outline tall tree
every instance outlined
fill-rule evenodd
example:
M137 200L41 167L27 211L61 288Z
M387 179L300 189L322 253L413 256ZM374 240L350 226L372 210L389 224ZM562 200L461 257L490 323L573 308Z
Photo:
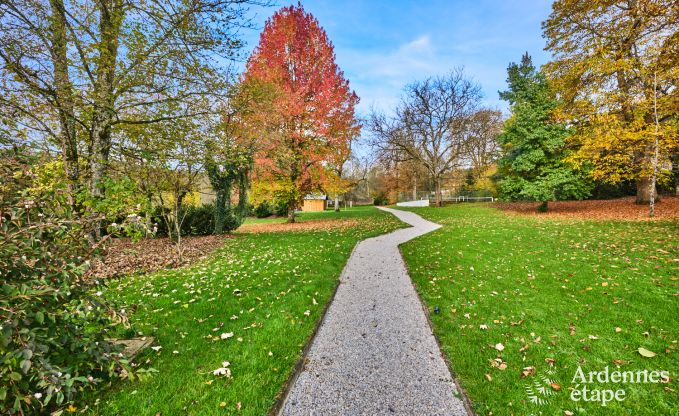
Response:
M499 138L504 153L499 162L500 171L503 177L500 186L503 198L514 200L526 199L543 202L539 209L546 212L549 201L575 198L580 199L587 196L590 190L587 182L564 161L568 153L565 140L572 134L566 124L553 121L553 112L557 106L557 102L544 76L536 70L529 55L525 53L520 64L511 63L508 68L508 90L500 93L500 97L509 102L512 114L505 124L504 129Z
M340 195L348 192L355 183L346 177L346 166L352 156L352 145L355 140L354 136L358 134L361 127L357 125L355 128L340 133L350 135L347 139L340 142L329 153L325 171L323 189L334 198L334 212L340 212Z
M5 0L0 3L0 81L4 87L0 92L0 118L14 120L13 135L20 141L36 141L51 148L55 143L64 157L66 173L73 185L87 180L92 196L102 197L102 180L106 177L112 152L116 151L116 139L132 126L189 118L219 111L231 71L228 63L241 46L236 31L248 22L244 18L248 5L265 3L254 0L85 0L81 1L47 0ZM86 178L81 178L78 159L84 153L87 159Z
M466 142L466 148L465 152L472 177L475 181L479 180L485 171L495 163L499 155L499 148L498 137L502 130L503 124L503 119L502 114L499 110L483 109L473 115L470 125L471 125Z
M573 160L582 165L589 166L595 179L614 183L626 180L635 180L637 184L637 203L648 203L656 191L652 179L655 139L658 138L660 166L669 165L669 157L677 146L677 120L679 112L679 91L676 87L679 76L679 2L672 0L558 0L553 3L551 16L543 24L544 35L547 39L547 49L553 53L555 59L544 67L564 103L564 117L578 126L573 138L580 146ZM657 100L659 130L655 132L655 96Z
M370 126L375 138L374 144L386 151L394 151L416 161L425 167L435 185L436 205L442 206L442 182L445 176L462 164L466 149L466 144L472 124L472 119L479 107L482 96L479 86L466 78L462 69L457 69L444 77L436 77L416 82L406 87L405 95L396 109L394 117L387 117L383 114L373 113L371 117Z
M317 20L300 5L279 9L266 23L258 45L247 63L243 81L269 84L275 89L277 96L269 118L274 127L267 129L273 134L267 134L259 140L255 156L256 161L255 180L273 183L271 188L288 207L288 222L294 222L295 209L305 195L319 187L320 171L334 149L345 146L357 125L354 114L354 109L358 99L336 63L332 44Z

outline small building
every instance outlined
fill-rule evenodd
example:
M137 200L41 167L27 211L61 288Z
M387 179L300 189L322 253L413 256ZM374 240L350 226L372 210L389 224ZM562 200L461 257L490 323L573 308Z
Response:
M321 212L325 210L327 206L327 199L328 199L326 195L314 194L310 194L305 197L303 201L302 210L304 212Z

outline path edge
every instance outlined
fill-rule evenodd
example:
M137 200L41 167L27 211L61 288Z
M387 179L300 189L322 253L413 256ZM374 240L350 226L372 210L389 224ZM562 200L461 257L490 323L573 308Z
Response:
M457 376L457 374L452 367L452 363L449 359L443 352L441 344L436 334L429 310L423 301L411 275L409 266L404 257L403 258L402 246L417 239L418 238L432 233L443 228L441 224L435 223L440 227L398 245L399 254L408 274L408 277L422 309L424 313L427 323L435 340L439 354L442 358L450 374L453 382L459 394L464 407L469 416L476 416L471 402L466 391L461 385ZM414 213L424 219L433 223L434 222L427 219L412 211L400 210L401 211ZM392 208L397 210L399 208Z
M307 339L300 355L283 385L276 397L274 403L269 410L267 416L275 416L282 415L282 411L292 388L303 371L308 357L309 352L325 319L330 306L333 302L340 285L343 271L338 278L332 293L324 308L322 313L318 320L312 333ZM360 242L360 241L355 244L350 255L351 256Z

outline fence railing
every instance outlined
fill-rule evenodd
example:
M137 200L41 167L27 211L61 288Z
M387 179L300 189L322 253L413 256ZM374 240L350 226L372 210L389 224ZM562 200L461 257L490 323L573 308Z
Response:
M486 201L495 202L495 198L493 197L480 197L460 196L455 196L457 197L449 198L443 198L443 201L448 202L454 201L455 202L479 202Z
M496 198L489 196L471 196L461 195L445 189L442 193L442 200L445 202L481 202L486 201L491 202L495 202ZM434 192L426 191L422 191L415 194L411 192L399 193L397 202L407 202L427 200L434 202L436 200L436 196Z

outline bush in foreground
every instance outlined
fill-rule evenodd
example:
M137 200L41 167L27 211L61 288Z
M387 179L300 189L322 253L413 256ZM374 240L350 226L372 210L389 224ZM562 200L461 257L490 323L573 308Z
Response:
M62 188L44 195L30 194L32 178L29 161L16 156L2 158L0 165L0 273L2 284L0 291L0 414L19 414L44 413L71 400L79 392L115 375L126 363L114 346L106 340L108 331L114 326L117 315L96 291L96 282L86 280L82 277L86 262L92 251L85 237L88 225L74 216Z

